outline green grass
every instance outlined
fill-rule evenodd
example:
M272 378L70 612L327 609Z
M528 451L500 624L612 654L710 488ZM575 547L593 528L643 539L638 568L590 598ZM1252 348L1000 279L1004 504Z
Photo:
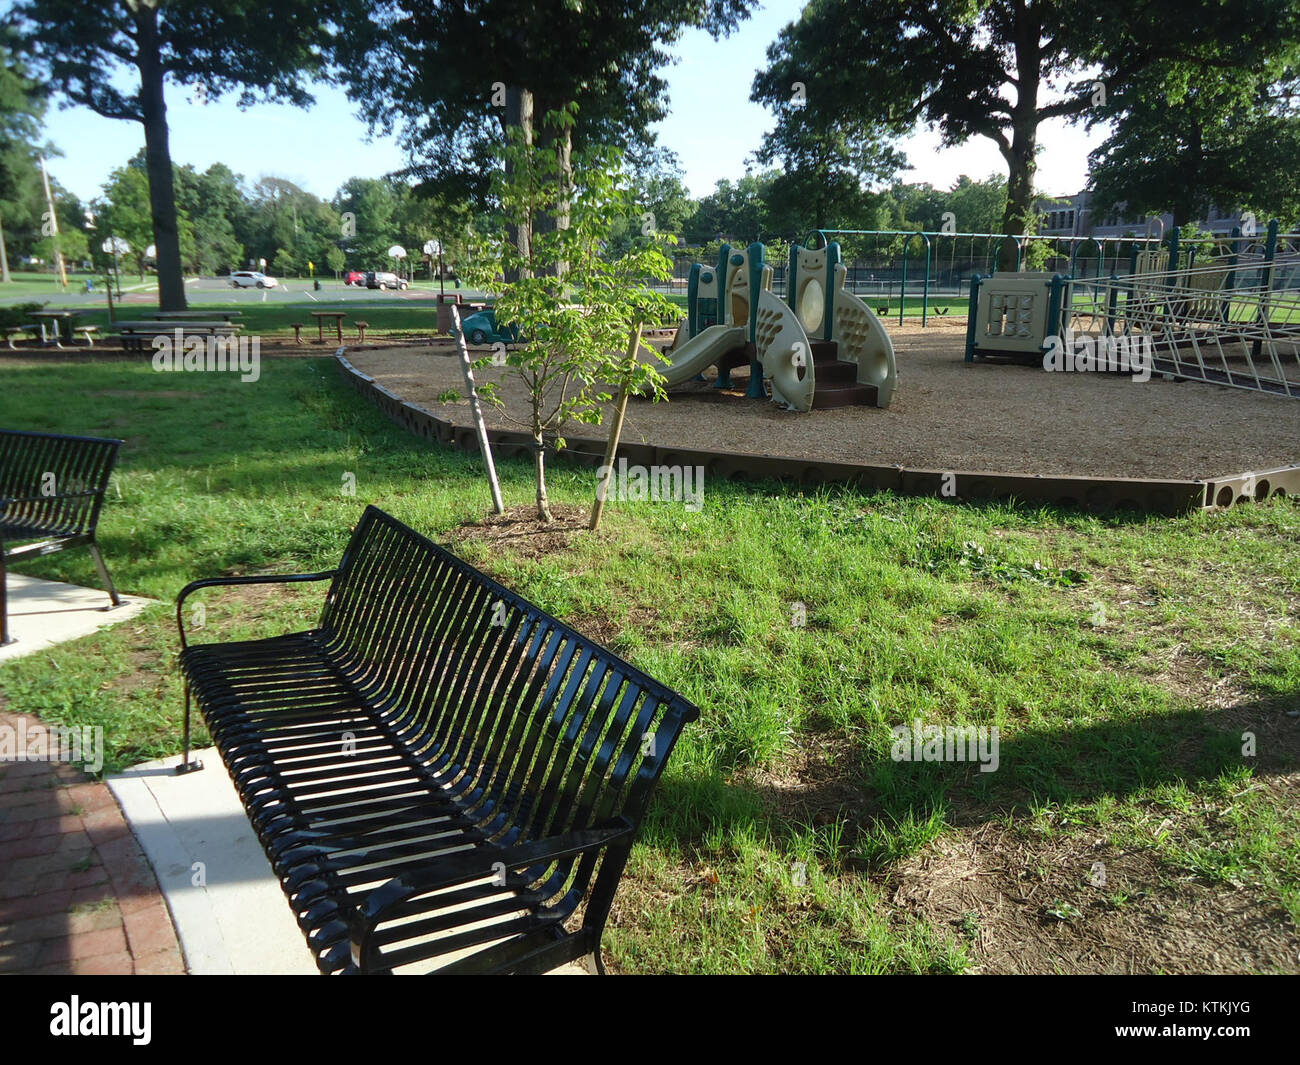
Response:
M60 294L64 291L61 287L56 276L51 273L31 273L11 269L11 281L6 284L0 284L0 300L7 300L15 298L28 299L38 299L43 296ZM67 292L80 292L87 278L93 278L99 286L100 276L81 272L69 272L67 276L69 284Z
M606 956L627 971L962 972L975 965L971 915L949 926L890 903L892 878L914 858L982 826L1020 847L1138 848L1159 862L1157 882L1106 888L1111 911L1177 882L1250 893L1276 922L1300 918L1300 816L1277 780L1297 769L1295 729L1280 711L1300 706L1300 570L1294 565L1300 507L1289 501L1179 519L1096 519L1077 512L1011 505L960 506L933 500L710 483L698 514L670 505L612 503L600 536L577 535L566 550L531 557L474 539L456 549L541 606L589 632L702 706L671 761L617 902ZM179 750L181 702L170 601L194 577L333 566L364 503L373 501L433 537L487 512L487 491L476 458L421 443L392 426L341 385L329 360L268 360L256 385L219 375L159 375L130 363L9 364L0 405L5 426L121 436L127 439L100 530L106 556L122 590L161 600L138 619L0 668L0 685L10 705L57 723L103 725L109 770ZM997 726L1001 739L999 771L981 774L973 764L893 762L890 726L913 721ZM279 597L208 594L205 627L210 634L244 639L304 625L318 609L319 587ZM69 551L21 567L25 572L95 586L87 554ZM586 505L593 490L591 471L554 467L551 488L556 503ZM528 464L499 463L507 502L526 503L532 487ZM1066 914L1088 911L1088 901L1053 888L1044 905ZM1242 756L1243 729L1259 732L1257 755ZM355 475L356 497L343 495L345 473Z
M345 290L339 281L324 278L320 292L288 302L272 299L264 303L247 299L228 299L217 293L191 291L188 306L190 310L241 311L240 321L247 334L291 337L293 322L306 326L304 335L315 336L316 327L311 310L341 310L347 314L346 328L359 319L369 323L369 335L404 334L431 335L436 329L436 303L428 300L405 301L395 292L374 292L373 298L340 300L338 294ZM14 284L0 287L0 310L8 303L45 302L62 291L49 275L15 275ZM97 278L97 294L67 308L77 312L79 324L106 327L111 323L102 285ZM151 278L141 284L135 277L122 277L123 292L144 293L156 297L156 282ZM150 308L134 304L117 305L116 318L123 321L135 318ZM432 293L440 291L437 281L418 280L411 285L411 290ZM86 275L79 275L69 284L69 293L80 293ZM291 279L285 283L295 290L311 287L309 280ZM447 292L452 295L458 291L467 299L480 298L469 289L456 290L449 282ZM58 309L51 302L48 309Z

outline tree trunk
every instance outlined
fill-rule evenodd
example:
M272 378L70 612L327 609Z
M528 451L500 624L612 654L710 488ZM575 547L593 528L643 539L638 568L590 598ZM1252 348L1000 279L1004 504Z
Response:
M541 233L552 233L558 230L566 230L569 226L571 209L570 200L573 179L571 158L572 154L572 130L567 126L557 130L548 126L542 131L543 143L547 151L554 153L561 187L560 196L553 213L543 214L535 220L535 231ZM546 273L551 276L564 277L567 273L567 264L558 261L553 267L548 267Z
M1011 149L1008 155L1008 178L1007 201L1002 227L1004 238L999 246L997 269L1004 272L1016 270L1018 257L1017 241L1011 238L1016 234L1025 233L1033 223L1034 176L1036 168L1033 156L1036 140L1036 128L1027 134L1028 145L1018 131L1013 139Z
M148 178L159 290L159 305L161 310L183 310L187 307L179 243L179 232L164 94L164 73L161 60L156 7L142 4L136 8L138 63L141 76L140 104L146 144L146 170Z
M511 85L506 92L506 129L508 137L510 129L518 128L522 130L524 143L531 146L533 142L534 114L534 102L532 92L526 88ZM509 238L524 259L531 257L532 229L531 219L520 224L510 223L508 227ZM526 271L512 270L506 272L505 281L509 283L517 282ZM511 171L511 164L507 160L507 177Z
M1027 233L1037 225L1034 207L1034 186L1037 164L1038 97L1041 74L1041 19L1035 17L1026 4L1016 4L1014 35L1017 79L1017 95L1012 111L1011 141L1002 152L1008 166L1007 200L1002 227L1004 238L999 246L997 267L998 271L1015 271L1019 259L1016 240L1008 239L1018 233Z
M534 436L536 484L536 496L538 520L544 522L549 523L552 519L547 493L545 477L545 450L543 438L539 436Z
M10 283L12 279L10 274L2 220L0 220L0 283Z

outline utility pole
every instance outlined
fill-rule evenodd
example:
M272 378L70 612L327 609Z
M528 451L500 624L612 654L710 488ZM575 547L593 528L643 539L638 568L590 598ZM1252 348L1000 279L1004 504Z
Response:
M50 235L54 238L55 259L59 280L62 287L66 292L67 286L67 278L58 238L58 224L46 168L44 155L39 158L45 197L47 203L49 222L51 229Z

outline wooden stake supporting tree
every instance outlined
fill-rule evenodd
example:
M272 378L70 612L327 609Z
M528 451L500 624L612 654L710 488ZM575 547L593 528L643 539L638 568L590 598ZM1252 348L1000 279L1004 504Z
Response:
M589 526L591 531L598 531L613 475L613 468L624 421L629 395L629 387L625 379L620 385L603 463L598 475L596 494L592 509ZM641 342L642 324L637 323L629 341L626 360L629 372L636 367Z
M458 308L453 305L451 311L454 335L456 336L459 356L466 384L471 411L479 442L480 450L486 466L495 513L499 515L504 513L504 507L485 422L472 372L472 366L463 332Z

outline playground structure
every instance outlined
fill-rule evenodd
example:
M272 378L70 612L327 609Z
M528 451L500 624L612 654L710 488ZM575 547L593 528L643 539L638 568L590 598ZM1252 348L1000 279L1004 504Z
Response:
M1166 385L1138 391L1100 374L1063 391L1059 377L1039 373L970 375L954 354L1006 356L1040 362L1051 340L1088 336L1101 351L1111 338L1160 342L1157 375L1193 377L1284 395L1300 395L1300 235L1279 235L1276 224L1259 240L1235 233L1213 245L1180 248L1176 237L1069 244L1069 272L1017 271L973 277L964 329L906 330L891 339L866 301L853 294L840 246L794 247L778 273L763 244L721 249L716 265L696 263L678 273L687 292L687 316L671 334L666 374L670 387L684 385L716 366L716 389L729 389L733 370L749 364L748 395L805 411L835 405L845 407L810 435L802 419L783 418L741 402L641 404L626 412L634 432L620 443L618 456L648 467L697 466L712 478L788 480L809 486L833 482L952 500L1018 500L1171 515L1300 493L1297 408L1285 403L1261 403L1251 394ZM338 355L346 379L394 421L427 440L477 448L476 429L442 398L456 378L422 347L404 352L358 350L359 367ZM866 404L888 405L896 386L895 347L908 358L910 386L888 431ZM491 445L501 457L532 458L536 446L528 435L500 425L487 429ZM594 466L606 461L606 441L567 434L560 457ZM1058 432L1061 412L1067 412L1069 432ZM950 451L958 425L960 453ZM910 248L926 248L914 233Z
M1300 291L1291 286L1300 270L1300 234L1282 234L1275 219L1261 241L1236 232L1208 255L1200 255L1198 247L1180 248L1178 234L1172 234L1166 247L1134 250L1129 273L1090 278L1040 272L997 274L972 280L965 359L970 363L977 356L1043 356L1048 350L1097 352L1096 368L1123 369L1114 362L1115 351L1142 344L1152 353L1152 371L1171 377L1300 398Z
M1011 241L1016 272L1021 272L1033 246L1040 249L1043 258L1065 268L1064 272L1078 277L1090 271L1100 278L1108 265L1117 272L1134 257L1158 254L1163 238L1160 232L1140 235L1094 237L917 230L875 230L821 229L810 231L803 240L807 246L827 245L838 235L860 243L870 241L877 253L848 267L847 289L873 306L882 317L893 314L896 305L898 325L917 315L907 302L919 303L920 326L927 327L931 314L946 314L946 308L933 306L944 297L964 299L974 276L989 277L1005 243ZM882 258L879 253L882 246L891 250ZM1158 219L1152 222L1162 228Z
M815 251L795 245L790 254L786 300L782 301L772 291L773 268L766 261L766 246L757 242L742 250L723 244L716 266L692 265L688 281L688 311L666 353L671 363L660 370L670 387L697 379L710 366L717 367L716 389L731 388L731 371L749 363L748 398L765 398L769 391L773 401L797 412L853 405L889 406L896 386L897 374L892 341L871 309L845 288L846 271L835 243Z

